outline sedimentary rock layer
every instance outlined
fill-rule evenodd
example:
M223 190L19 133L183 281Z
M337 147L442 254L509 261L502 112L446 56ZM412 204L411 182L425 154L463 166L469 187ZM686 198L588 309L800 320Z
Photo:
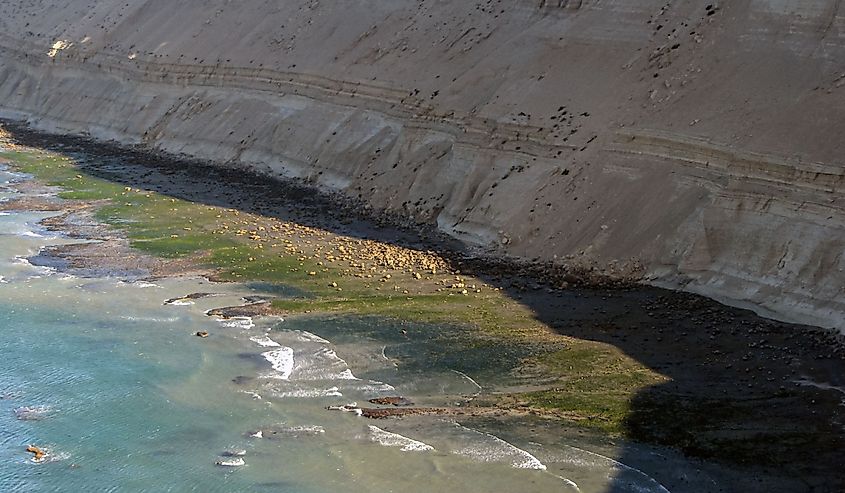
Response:
M588 266L614 274L692 291L788 320L843 327L845 314L845 8L840 0L736 0L732 2L628 0L442 2L427 0L381 0L364 2L164 1L0 0L0 117L26 120L40 130L78 134L192 156L277 177L294 177L365 200L371 207L400 213L495 253Z

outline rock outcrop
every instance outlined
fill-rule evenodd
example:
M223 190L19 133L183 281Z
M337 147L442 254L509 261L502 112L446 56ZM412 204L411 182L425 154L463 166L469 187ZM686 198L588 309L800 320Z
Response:
M294 177L365 200L374 208L399 213L495 253L575 264L703 294L779 318L828 326L845 327L845 7L840 0L781 1L529 0L458 2L383 0L366 2L164 1L0 0L0 115L46 131L79 134L191 156L276 177Z
M27 445L26 451L33 454L32 461L39 462L43 461L46 456L47 455L45 451L38 447L33 445Z

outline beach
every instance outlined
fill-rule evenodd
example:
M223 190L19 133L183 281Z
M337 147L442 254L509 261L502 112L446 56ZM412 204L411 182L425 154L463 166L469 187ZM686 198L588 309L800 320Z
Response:
M334 202L297 183L282 184L194 163L176 167L173 160L73 139L46 136L9 125L0 152L8 177L3 203L3 314L11 331L3 345L16 359L7 362L2 401L15 425L2 451L13 465L32 465L22 448L31 440L49 450L48 479L11 467L0 478L11 488L76 478L78 486L121 484L138 475L138 490L168 487L205 490L330 491L354 482L369 491L423 491L459 487L468 491L709 491L742 486L748 491L792 491L811 477L832 485L844 432L835 425L841 416L843 354L830 332L772 321L695 296L632 284L624 278L581 272L544 271L544 265L497 261L394 217L377 217L347 201ZM813 449L813 461L797 460L796 453ZM169 484L181 472L186 482Z

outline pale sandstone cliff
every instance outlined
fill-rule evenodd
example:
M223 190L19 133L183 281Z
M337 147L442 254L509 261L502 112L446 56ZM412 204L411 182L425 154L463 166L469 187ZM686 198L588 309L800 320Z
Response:
M841 0L747 0L717 1L593 0L426 1L414 0L329 1L0 0L0 117L23 119L41 130L80 134L189 155L276 176L297 177L432 224L466 242L515 256L581 264L703 294L787 320L845 328L845 6Z

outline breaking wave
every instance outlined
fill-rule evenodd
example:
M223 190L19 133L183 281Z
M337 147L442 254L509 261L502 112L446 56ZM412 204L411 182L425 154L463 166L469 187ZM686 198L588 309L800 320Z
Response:
M404 451L433 451L434 447L419 441L394 433L382 429L372 425L368 425L371 440L383 446L392 447L397 447Z

